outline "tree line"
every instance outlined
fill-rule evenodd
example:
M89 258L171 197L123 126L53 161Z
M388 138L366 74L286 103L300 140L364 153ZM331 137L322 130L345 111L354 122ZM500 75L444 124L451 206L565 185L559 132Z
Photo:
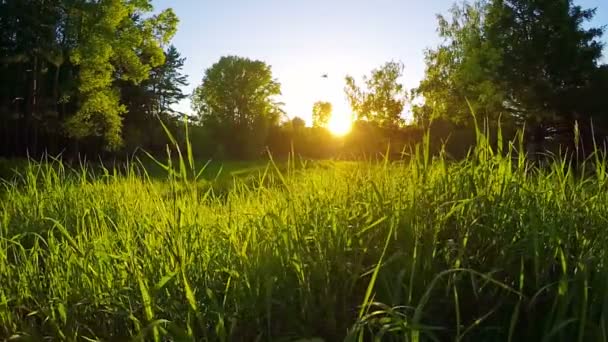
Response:
M426 72L418 87L408 91L401 82L405 65L391 60L373 70L359 81L350 75L345 78L344 91L354 114L353 130L344 137L335 137L327 129L332 113L332 104L321 99L311 107L313 126L308 128L300 117L291 118L280 103L281 86L267 63L238 56L224 56L204 72L201 84L189 95L182 93L188 78L181 72L185 61L171 44L179 20L170 8L156 13L149 0L2 0L0 6L0 156L15 157L64 154L116 155L130 153L139 148L162 153L168 141L162 123L182 142L186 139L183 127L187 116L190 141L199 157L246 159L263 157L267 151L279 156L293 152L312 158L371 155L388 151L396 155L422 141L424 134L429 132L434 150L442 149L455 157L463 156L475 140L472 128L476 121L497 131L499 124L507 139L518 129L525 129L527 142L533 151L571 150L581 144L589 149L608 136L608 65L601 62L603 46L601 40L605 27L587 27L596 10L582 8L570 0L483 0L455 3L446 15L437 15L441 43L425 52ZM192 114L176 113L173 105L188 96L192 101ZM403 115L408 107L413 120L406 121Z
M2 0L0 7L0 155L11 156L39 155L43 153L58 154L66 150L70 153L107 151L116 151L130 143L134 136L146 132L153 118L171 115L171 105L185 96L179 88L185 84L185 79L178 71L184 63L175 48L168 45L176 31L178 20L171 8L155 14L149 0Z

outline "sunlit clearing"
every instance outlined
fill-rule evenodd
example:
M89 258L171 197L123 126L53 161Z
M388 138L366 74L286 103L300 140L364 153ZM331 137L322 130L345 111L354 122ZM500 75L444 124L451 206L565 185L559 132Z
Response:
M347 134L350 130L352 125L352 121L349 115L342 113L333 113L328 124L328 128L333 134L341 136Z

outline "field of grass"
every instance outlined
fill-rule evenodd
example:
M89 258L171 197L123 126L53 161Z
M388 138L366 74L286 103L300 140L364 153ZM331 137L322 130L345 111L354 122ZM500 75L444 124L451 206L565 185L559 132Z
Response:
M198 170L187 162L167 177L151 177L135 162L123 173L68 171L59 163L32 163L21 171L21 176L4 182L0 191L0 339L94 341L153 340L286 341L307 340L392 341L604 341L608 340L608 197L605 159L598 153L574 172L565 161L557 159L539 168L513 152L517 146L504 146L504 151L490 148L480 135L478 149L462 162L449 162L441 157L432 158L421 149L406 162L319 162L305 165L295 160L280 168L272 162L215 187L213 177L195 179Z

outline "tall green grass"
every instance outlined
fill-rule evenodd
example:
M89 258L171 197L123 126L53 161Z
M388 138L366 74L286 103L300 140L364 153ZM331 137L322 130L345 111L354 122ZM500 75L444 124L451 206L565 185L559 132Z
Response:
M485 136L479 133L477 147L465 161L453 162L428 154L428 141L413 152L407 162L326 162L303 166L293 159L282 169L272 162L245 180L236 177L225 192L199 177L201 170L186 150L177 163L157 161L168 172L165 181L150 177L136 161L123 172L112 170L93 174L85 167L69 172L60 161L31 163L16 179L3 183L0 198L0 338L15 340L154 340L285 341L320 338L329 341L425 341L429 340L482 341L607 341L608 300L608 199L605 156L598 151L575 171L566 159L555 159L540 168L525 160L521 140L490 146Z

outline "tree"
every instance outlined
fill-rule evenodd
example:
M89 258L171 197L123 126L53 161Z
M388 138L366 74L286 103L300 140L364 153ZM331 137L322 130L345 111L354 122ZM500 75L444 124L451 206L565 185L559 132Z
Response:
M123 81L118 84L121 90L121 101L126 107L128 111L124 118L124 132L127 148L146 146L148 150L164 149L165 139L159 139L165 134L157 119L162 119L167 125L171 119L176 119L174 114L182 114L175 111L172 106L188 96L183 93L182 87L188 86L187 76L182 74L182 70L185 60L172 44L165 52L165 62L151 70L149 78L139 84Z
M162 115L177 114L171 106L188 97L183 92L182 87L188 86L187 76L181 73L185 60L172 44L165 52L165 60L162 65L152 68L149 78L139 84L134 84L130 82L121 82L120 87L122 90L123 100L130 112L138 112L148 118ZM133 113L133 116L137 116L137 113Z
M177 18L171 10L165 10L156 15L149 15L153 9L150 0L102 0L96 1L74 0L0 0L0 71L2 87L0 87L0 125L7 148L3 153L35 154L39 146L56 152L75 140L86 140L96 145L101 142L109 149L118 149L122 140L122 118L127 108L121 101L124 84L139 84L150 76L152 69L164 63L163 47L175 33Z
M290 124L291 128L292 129L297 132L297 131L301 131L305 129L306 128L306 124L305 120L297 116L296 116L290 120Z
M496 47L502 47L503 62L499 66L497 75L499 81L506 86L506 107L519 121L525 123L532 129L530 134L531 142L538 148L542 148L547 137L558 135L565 137L563 144L575 149L573 133L575 122L579 120L582 137L591 138L591 128L589 122L594 113L586 111L581 101L587 94L596 92L592 89L594 77L599 71L598 63L602 53L602 44L599 40L603 33L603 28L584 28L583 24L593 18L595 10L586 10L574 5L572 0L548 1L512 0L503 2L494 0L489 5L486 28L488 40Z
M273 77L270 66L261 61L235 56L227 56L221 58L206 71L201 85L196 88L192 96L193 109L199 117L202 124L207 127L214 133L216 141L233 157L252 157L261 152L270 126L278 124L280 118L283 114L280 103L276 102L275 97L281 94L280 85Z
M330 102L318 101L313 105L312 116L313 123L313 127L321 127L326 128L328 124L332 114L332 105Z
M385 127L396 127L403 123L402 115L407 98L406 90L399 80L403 72L403 64L396 62L388 62L379 68L372 71L370 77L364 76L363 81L365 88L358 86L353 77L347 75L346 80L345 92L349 100L351 107L356 114L358 120L366 120L374 122Z
M121 133L122 125L121 115L126 112L126 107L120 103L120 90L113 85L115 75L118 74L119 79L138 84L149 77L151 68L164 64L164 56L162 45L168 43L175 32L178 20L172 10L167 10L146 19L141 19L142 14L153 10L149 0L136 1L114 0L107 0L87 5L79 18L84 24L79 27L77 34L81 41L71 53L70 61L79 68L78 87L80 102L78 110L66 123L66 129L72 137L80 139L90 136L102 136L108 149L117 149L122 143Z
M493 45L483 39L485 3L479 2L473 4L463 3L459 5L455 4L450 11L450 19L438 14L438 32L443 41L441 45L434 50L425 51L426 68L425 77L421 82L418 88L413 91L414 95L421 95L424 99L423 105L413 106L415 120L426 125L435 117L449 118L458 123L467 122L471 117L470 103L475 115L497 118L502 114L505 95L499 83L494 77L498 71L501 53Z
M424 97L425 104L415 109L415 115L422 121L430 115L446 117L456 121L466 122L471 113L470 105L476 114L496 120L500 116L517 124L525 123L529 126L542 126L553 125L557 121L570 121L581 114L590 115L581 111L581 93L592 91L594 75L599 71L598 61L601 55L602 45L599 40L604 30L600 28L584 29L583 24L594 16L594 10L585 10L573 4L572 0L546 1L520 0L487 0L471 4L463 3L452 8L450 20L439 15L439 33L444 41L439 47L426 53L426 74L416 93Z
M150 77L149 85L154 96L158 113L175 113L175 111L171 106L188 97L183 92L182 88L188 85L187 76L181 73L185 60L177 50L175 46L171 45L165 53L165 63L158 67L152 69Z
M57 35L62 32L56 29L56 24L60 19L62 15L58 0L41 1L37 0L6 0L0 2L0 123L4 131L0 134L4 137L3 146L10 146L4 152L22 154L35 152L35 147L38 143L38 137L40 129L43 125L41 121L46 119L42 94L46 90L43 76L51 60L59 64L62 56L57 46L58 42Z

